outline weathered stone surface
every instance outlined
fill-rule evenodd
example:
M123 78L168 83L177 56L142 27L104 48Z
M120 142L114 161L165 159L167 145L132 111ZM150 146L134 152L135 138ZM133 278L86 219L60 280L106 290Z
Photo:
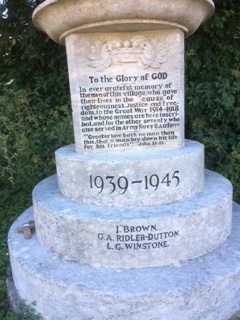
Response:
M88 204L119 207L117 206L137 206L154 205L183 199L193 195L202 189L204 182L204 148L202 144L192 141L186 141L185 147L177 150L165 151L153 150L145 152L123 152L83 154L76 153L73 145L61 148L56 151L56 161L59 191L67 198Z
M176 28L175 30L154 31L150 32L91 34L72 34L67 37L66 42L74 128L76 151L80 153L91 153L111 151L124 151L156 149L169 150L183 147L184 141L184 33Z
M48 178L37 185L33 192L34 213L37 236L43 246L68 258L97 267L120 268L138 268L162 266L177 263L200 256L214 249L224 241L230 233L231 227L232 187L228 180L214 172L207 172L205 185L201 192L182 201L176 201L165 205L138 207L113 207L86 205L69 200L58 193L56 177Z
M56 155L58 176L48 178L37 185L33 192L33 207L22 214L13 225L9 233L9 249L14 282L19 295L27 304L36 301L36 311L42 314L43 319L50 320L74 319L90 320L170 320L188 319L195 320L226 320L240 308L240 236L237 229L240 225L240 207L235 205L233 230L231 234L232 218L232 187L229 181L215 173L207 171L204 185L204 154L202 145L188 141L184 147L184 37L193 33L199 25L213 14L214 5L212 0L123 0L116 2L109 0L100 0L93 4L88 0L47 0L36 9L33 16L34 24L57 42L66 44L68 59L76 151L70 146L57 150ZM28 240L16 231L27 222L33 220L33 211L37 233ZM28 228L26 238L31 237Z
M154 0L150 2L133 0L114 3L110 0L100 0L95 6L87 0L82 1L76 0L47 0L37 7L33 15L34 24L56 41L66 44L71 94L76 151L80 153L150 149L172 150L183 147L184 143L184 35L191 35L199 26L214 13L214 4L212 0L201 0L197 1L189 0Z
M100 0L94 4L88 0L78 1L80 0L46 0L34 10L33 19L34 25L39 29L45 32L55 41L64 44L65 37L71 33L80 33L128 31L153 30L177 28L185 32L187 36L192 34L203 22L211 17L214 11L214 4L212 0L154 0L148 1L140 0L123 0L116 2L109 0Z
M179 0L174 2L167 0L154 0L150 2L133 0L114 3L110 0L102 0L94 6L89 1L67 0L48 0L38 6L33 15L33 21L38 28L44 31L57 42L65 43L67 52L76 151L80 153L150 149L172 150L183 147L184 141L184 34L189 35L197 29L199 25L213 14L214 5L212 0Z
M91 319L100 320L146 320L177 320L181 319L202 320L226 320L240 308L240 235L239 231L240 225L240 207L235 205L234 210L233 231L227 241L215 250L199 258L180 263L178 267L174 266L125 270L121 269L116 270L105 268L95 268L75 262L62 259L57 255L47 250L38 243L35 234L30 240L26 240L16 232L17 228L27 221L32 219L32 210L28 210L15 221L9 233L9 246L14 283L20 296L28 303L36 301L36 311L41 313L44 319L52 320L75 319L87 320Z

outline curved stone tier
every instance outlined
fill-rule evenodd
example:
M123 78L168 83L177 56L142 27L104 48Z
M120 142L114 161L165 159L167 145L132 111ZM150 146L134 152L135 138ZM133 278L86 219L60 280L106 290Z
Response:
M223 177L213 172L207 172L204 187L201 192L183 201L177 201L164 205L140 207L113 207L86 205L67 199L58 192L56 175L48 178L38 184L33 191L34 216L38 238L41 244L50 250L63 256L67 259L71 259L97 267L120 268L138 268L164 266L174 264L201 256L214 249L224 242L231 232L232 206L232 187L229 181Z
M56 151L56 161L59 191L67 198L83 203L96 205L120 207L121 206L141 206L161 204L184 199L200 192L204 184L204 146L197 142L187 140L184 147L180 149L167 151L155 150L143 152L121 152L86 154L75 153L74 145L61 148Z
M211 17L214 11L214 4L212 0L154 0L148 1L140 0L122 0L118 1L106 0L100 0L95 3L88 0L47 0L38 6L33 15L33 23L39 29L45 32L55 41L64 44L66 36L72 33L79 32L83 33L90 32L138 31L149 30L156 30L170 28L177 28L183 31L188 36L192 34L203 22Z
M42 247L34 236L29 240L25 240L22 235L17 233L16 229L27 221L33 219L32 210L28 210L15 221L9 233L9 247L13 277L16 288L20 296L28 304L34 301L36 302L35 310L42 315L43 319L54 320L67 319L124 320L128 319L135 320L154 320L158 319L169 320L189 319L194 320L227 320L240 308L240 250L239 246L240 240L240 206L235 206L234 215L233 232L227 241L215 250L200 258L181 263L178 267L170 266L166 267L123 270L117 270L102 268L96 269L92 267L63 259Z

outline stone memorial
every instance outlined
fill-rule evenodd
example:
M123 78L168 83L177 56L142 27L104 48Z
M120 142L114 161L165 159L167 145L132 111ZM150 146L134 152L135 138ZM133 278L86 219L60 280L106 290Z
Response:
M190 35L215 12L213 0L155 0L149 1L123 0L119 1L101 0L95 2L87 0L46 0L34 11L33 22L38 29L45 32L55 41L66 46L72 106L75 144L56 150L56 162L57 174L42 181L33 189L33 206L27 210L15 221L9 233L9 248L14 285L21 299L27 304L36 301L36 310L44 319L147 320L189 319L194 320L228 320L240 307L240 210L237 204L232 205L232 186L228 180L216 173L204 169L204 146L197 142L184 139L184 38ZM34 220L36 232L29 240L15 230Z

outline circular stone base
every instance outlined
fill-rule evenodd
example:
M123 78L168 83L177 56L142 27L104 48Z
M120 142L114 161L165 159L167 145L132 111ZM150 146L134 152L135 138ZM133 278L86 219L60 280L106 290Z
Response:
M233 231L228 240L214 251L200 258L188 261L175 266L156 268L133 269L127 270L120 269L116 270L103 268L96 268L63 259L42 247L34 236L29 240L25 240L22 235L17 233L16 229L27 221L33 219L32 210L28 210L15 221L9 233L9 248L13 277L16 289L21 298L28 304L36 302L35 310L41 314L43 319L50 320L76 319L87 320L146 320L177 320L181 319L202 320L226 320L240 309L240 206L234 205Z
M50 177L39 183L33 190L33 201L35 221L38 239L43 246L69 259L77 260L81 263L86 263L96 267L121 268L139 268L161 266L173 264L200 256L212 250L225 241L231 231L232 205L232 185L227 179L216 173L206 170L205 183L203 190L193 196L181 201L176 201L168 204L142 207L113 207L86 205L67 199L58 192L56 176Z
M186 140L185 147L175 150L155 150L143 152L139 151L131 152L111 152L91 154L80 154L75 152L74 145L67 146L56 150L56 161L59 191L66 197L82 203L97 205L119 207L155 205L183 199L191 196L202 190L204 183L204 146L198 142Z

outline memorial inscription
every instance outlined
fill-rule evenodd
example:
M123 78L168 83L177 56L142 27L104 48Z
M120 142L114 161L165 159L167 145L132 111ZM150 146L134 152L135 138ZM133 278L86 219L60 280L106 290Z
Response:
M168 173L162 175L162 177L156 174L149 175L151 176L146 175L140 179L136 180L132 180L125 176L120 176L104 175L106 176L98 175L95 176L91 175L89 177L89 185L90 189L97 189L99 194L103 192L103 190L107 189L109 194L117 192L121 195L125 194L126 191L133 185L137 185L141 186L143 190L155 191L162 188L160 186L171 187L169 186L176 187L180 184L179 170L172 172L172 174Z
M66 45L69 71L75 140L75 145L59 148L56 152L57 175L43 180L33 189L33 208L29 208L16 221L10 230L8 240L12 274L16 291L23 302L30 306L36 300L36 312L43 319L112 319L116 320L145 319L209 319L229 319L239 307L240 267L239 262L239 235L236 228L240 224L235 218L232 236L232 187L229 181L214 172L204 171L204 147L200 143L184 140L184 36L189 36L214 13L214 4L212 0L192 0L114 1L46 0L34 12L34 24L57 42ZM26 242L16 232L18 225L35 220L36 236ZM234 205L236 217L239 211Z
M180 230L160 231L157 225L127 226L129 225L116 225L115 233L108 234L100 233L97 234L97 238L101 243L105 243L105 249L110 250L146 250L166 248L171 246L171 240L180 236Z
M92 35L72 35L67 39L71 49L68 53L74 57L69 64L69 69L73 76L71 82L73 112L76 116L74 121L76 146L77 151L84 152L110 151L149 148L175 149L183 146L183 107L183 82L181 70L183 63L181 56L182 49L180 40L183 36L181 31L168 30L159 35L141 35L131 34L124 37L99 34L99 40L95 41ZM175 47L168 44L170 38L175 40ZM81 43L78 47L75 43ZM77 68L81 71L76 73Z
M179 112L179 104L176 97L178 89L168 89L172 87L172 81L164 84L148 85L134 85L130 84L121 86L107 87L90 87L89 89L80 87L81 107L81 124L84 141L84 149L103 148L109 149L118 147L147 146L153 146L166 144L168 140L177 139L178 135L175 132L175 128L179 127L180 123ZM91 84L99 78L89 77ZM160 74L153 73L151 77L160 77ZM167 77L167 73L161 73L161 77ZM149 75L147 72L143 77L147 79ZM101 77L100 81L104 81L105 77ZM134 81L136 82L138 77L135 76ZM130 130L130 134L125 132ZM123 74L120 78L124 78ZM99 134L103 132L107 134Z

